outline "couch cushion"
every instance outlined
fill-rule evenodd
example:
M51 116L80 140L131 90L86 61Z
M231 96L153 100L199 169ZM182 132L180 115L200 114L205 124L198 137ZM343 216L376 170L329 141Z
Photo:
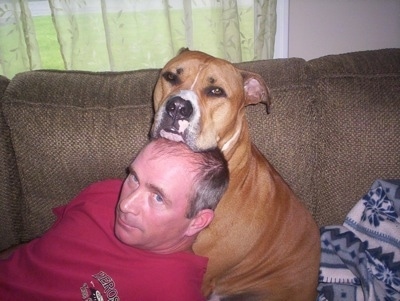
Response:
M8 128L5 122L2 110L3 104L3 95L10 81L5 76L0 76L0 159L0 211L0 219L1 223L0 230L0 250L2 250L19 243L19 232L21 224L21 218L19 214L20 206L20 186L17 175L15 158L11 142L10 133Z
M313 214L315 210L313 191L312 173L316 159L316 155L313 142L315 114L313 92L311 85L306 80L306 63L303 59L292 58L283 60L268 60L236 64L240 68L260 74L264 78L272 96L272 106L271 113L267 114L265 105L248 106L246 110L252 139L256 146L273 165L286 181L297 195L306 205Z
M139 72L123 73L118 75L71 72L33 72L21 75L13 81L12 93L7 95L4 105L5 118L10 129L18 165L18 171L23 189L23 240L28 240L39 235L53 223L51 208L67 202L88 184L106 178L121 178L125 176L125 169L138 151L147 141L153 113L151 99L151 92L159 71L153 70Z
M316 121L316 126L320 129L316 138L318 157L318 162L314 180L316 200L318 204L316 217L320 225L338 224L343 222L345 216L353 206L365 193L376 179L400 178L400 49L368 52L362 52L331 56L314 60L309 62L310 71L315 80L315 91L318 98L316 104L321 116Z
M315 149L312 142L314 133L313 120L315 120L315 112L313 109L313 100L311 87L305 85L301 86L294 85L289 87L278 89L271 89L271 93L274 101L273 111L268 115L262 105L247 107L247 113L252 139L258 148L275 168L289 185L300 199L313 214L315 210L315 204L312 202L313 198L313 190L312 173L316 159Z
M10 81L9 79L4 76L0 75L0 99L1 99Z

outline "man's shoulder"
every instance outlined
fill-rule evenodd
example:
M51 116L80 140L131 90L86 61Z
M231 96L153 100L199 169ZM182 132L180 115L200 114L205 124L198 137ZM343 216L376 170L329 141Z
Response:
M71 205L78 203L90 201L93 202L97 202L110 201L110 199L117 201L122 185L123 181L120 179L108 179L97 182L91 184L78 193L74 199L70 202L70 206Z
M158 279L156 289L154 289L154 283L151 284L153 296L159 296L164 293L164 300L172 300L176 301L185 300L204 300L204 299L201 293L201 287L204 275L206 270L208 259L188 252L178 252L176 253L168 254L138 255L147 257L143 264L145 264L146 268L141 269L143 278Z
M85 229L89 229L93 232L98 228L101 234L104 229L112 232L112 226L114 218L114 210L118 200L120 189L122 184L122 180L116 179L112 179L94 183L88 186L84 189L74 198L67 204L54 209L54 212L57 216L57 220L51 229L56 229L56 232L63 231L70 233L73 229L82 236L85 232Z
M105 179L107 180L102 180L91 184L85 188L84 188L80 194L92 194L109 192L113 193L114 192L119 192L122 186L123 180L119 179Z
M175 281L176 281L180 278L181 281L186 281L189 279L195 282L202 281L205 272L207 267L208 258L197 255L193 253L187 252L177 252L169 255L165 255L165 267L176 276Z

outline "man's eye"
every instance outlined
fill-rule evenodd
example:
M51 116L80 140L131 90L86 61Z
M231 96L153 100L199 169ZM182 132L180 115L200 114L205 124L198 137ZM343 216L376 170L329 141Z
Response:
M138 183L138 180L136 176L137 175L131 174L129 176L131 182L136 183Z
M155 193L154 198L157 203L163 203L164 200L163 199L160 195L156 194Z

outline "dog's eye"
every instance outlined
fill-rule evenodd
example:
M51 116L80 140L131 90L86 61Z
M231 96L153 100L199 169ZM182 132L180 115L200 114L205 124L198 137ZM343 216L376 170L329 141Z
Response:
M226 93L225 92L222 88L218 87L210 87L207 89L207 93L209 96L220 97L226 97Z
M164 72L162 76L163 76L166 81L174 85L178 84L179 82L179 78L175 73L168 71L166 72Z

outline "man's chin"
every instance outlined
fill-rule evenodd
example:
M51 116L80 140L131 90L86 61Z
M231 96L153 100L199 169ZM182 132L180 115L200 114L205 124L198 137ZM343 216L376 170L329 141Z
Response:
M134 245L133 241L135 236L141 231L140 229L126 224L122 221L119 219L117 219L114 226L114 232L116 237L123 243L129 245Z

